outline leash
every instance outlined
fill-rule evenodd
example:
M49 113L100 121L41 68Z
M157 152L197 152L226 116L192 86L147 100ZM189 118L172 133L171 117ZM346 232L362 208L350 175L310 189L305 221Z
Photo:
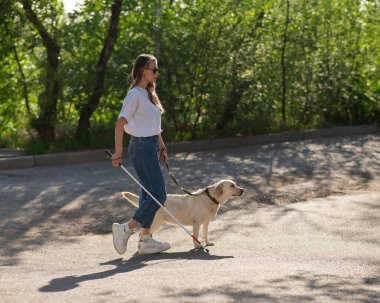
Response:
M165 161L165 165L169 175L174 183L179 187L182 191L191 196L198 196L203 194L204 192L214 204L218 205L220 204L215 198L210 195L209 189L207 186L204 190L197 194L192 193L188 190L180 186L180 185L176 179L173 175L170 170L169 164L166 162Z

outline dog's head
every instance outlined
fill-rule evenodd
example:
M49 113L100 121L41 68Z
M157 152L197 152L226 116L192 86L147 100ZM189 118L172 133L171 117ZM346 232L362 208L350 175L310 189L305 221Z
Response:
M222 180L210 187L211 191L213 188L213 194L216 199L221 203L223 203L228 200L235 196L242 196L244 192L244 188L240 187L238 187L234 181L230 180Z

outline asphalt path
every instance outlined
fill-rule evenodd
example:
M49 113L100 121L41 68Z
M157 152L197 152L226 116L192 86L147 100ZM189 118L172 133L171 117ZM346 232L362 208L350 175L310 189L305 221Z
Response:
M313 200L273 209L255 209L233 210L216 219L211 226L216 245L210 249L210 254L189 250L192 242L177 228L166 228L157 235L157 239L170 241L173 248L166 253L147 256L134 256L137 244L137 237L131 238L126 255L121 259L112 249L110 235L66 238L59 238L20 253L18 265L6 264L6 258L2 257L3 264L0 284L1 302L380 302L380 240L379 216L380 193Z
M111 168L108 162L100 162L19 169L1 171L0 222L0 302L261 302L380 302L380 191L375 187L379 178L380 139L378 135L344 138L229 149L221 151L177 154L171 162L179 179L191 187L207 185L221 178L233 178L247 190L244 196L227 203L210 225L210 238L216 245L210 248L210 254L193 250L191 238L177 226L166 226L155 234L156 239L169 242L172 247L167 253L142 256L136 255L137 235L131 236L125 256L120 256L113 250L110 226L113 221L120 221L134 211L121 199L120 190L137 191L136 187L121 170ZM373 186L358 186L357 190L295 203L271 203L271 199L259 202L256 198L273 194L273 188L296 191L301 186L309 185L311 189L320 188L332 183L341 184L341 188L365 184ZM168 180L168 192L177 190Z

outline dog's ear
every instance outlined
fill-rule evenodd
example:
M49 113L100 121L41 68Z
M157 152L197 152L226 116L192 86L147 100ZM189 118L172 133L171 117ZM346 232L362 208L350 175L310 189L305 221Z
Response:
M219 196L223 195L223 183L221 182L217 184L215 188L215 193Z

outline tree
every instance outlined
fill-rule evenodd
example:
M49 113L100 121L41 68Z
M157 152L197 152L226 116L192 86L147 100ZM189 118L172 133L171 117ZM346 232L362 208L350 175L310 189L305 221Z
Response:
M116 42L118 33L118 27L122 5L122 0L114 0L112 6L112 12L110 20L110 24L108 30L107 36L104 41L103 48L98 61L96 68L96 74L93 92L88 101L80 110L80 116L76 132L76 137L80 138L84 135L88 134L90 127L90 120L91 116L95 110L99 103L104 91L104 84L105 76L107 65L112 53L112 51Z
M22 0L22 4L26 17L38 32L46 51L47 61L45 79L45 91L41 93L38 101L40 110L39 117L32 122L32 126L36 129L40 138L44 143L48 144L54 142L55 138L55 131L57 112L57 105L61 88L59 76L60 54L60 47L57 39L54 35L54 32L49 31L47 27L45 26L37 15L32 6L32 2L29 0ZM52 30L55 30L53 23L52 21ZM52 18L54 18L54 14L52 14Z
M290 20L290 0L286 0L286 6L284 26L284 31L282 36L281 57L281 71L282 85L281 104L282 122L285 126L286 122L286 104L287 82L287 72L286 55L288 39L288 31Z
M145 1L86 0L81 9L68 14L63 13L61 0L3 0L0 12L0 53L2 64L0 68L0 132L1 146L25 144L25 138L35 138L35 130L50 151L106 145L97 138L112 138L111 132L129 85L128 76L135 58L142 53L154 53L158 57L160 69L157 88L165 109L163 120L164 134L167 140L197 139L222 136L247 135L290 129L378 122L380 115L380 27L378 21L380 10L379 1L343 0L285 0L185 0L179 1L165 0ZM73 135L79 138L87 134L90 140L72 140Z

